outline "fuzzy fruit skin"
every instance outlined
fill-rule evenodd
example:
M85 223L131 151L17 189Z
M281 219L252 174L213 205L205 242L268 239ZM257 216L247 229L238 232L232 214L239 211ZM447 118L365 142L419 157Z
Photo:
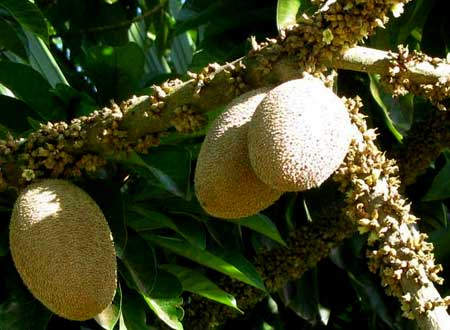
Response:
M240 218L253 215L273 204L278 199L282 193L266 185L256 176L251 167L248 156L247 141L247 129L253 113L268 89L258 89L244 94L232 101L213 123L203 143L198 157L195 174L195 192L200 203L206 212L215 217L229 219Z
M67 319L80 321L92 318L104 310L111 302L115 294L117 283L117 269L115 251L110 229L101 210L90 196L72 183L63 180L49 179L30 184L18 197L13 208L10 226L10 247L14 263L22 279L33 295L54 313Z
M283 191L304 191L320 185L339 167L348 151L353 133L351 122L346 108L343 102L318 79L310 76L301 79L291 80L276 87L270 91L258 106L252 118L248 132L248 140L249 156L253 169L261 180L275 189Z

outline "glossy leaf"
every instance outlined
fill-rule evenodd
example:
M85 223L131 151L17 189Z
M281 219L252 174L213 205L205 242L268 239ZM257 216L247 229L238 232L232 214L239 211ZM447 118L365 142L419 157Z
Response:
M9 23L7 21L0 17L0 45L5 49L10 51L14 53L22 58L26 58L27 54L23 41L19 38L19 33L16 28L15 28Z
M173 329L178 330L183 330L183 326L181 322L180 322L184 315L184 311L181 306L182 306L183 300L181 297L169 299L154 299L144 296L144 300L146 301L148 305L163 322Z
M153 243L194 261L246 283L262 290L265 290L264 286L258 274L252 269L251 264L244 263L245 258L239 259L238 257L230 255L225 256L238 265L233 264L210 252L193 246L183 239L177 238L160 236L147 233L140 233L143 237Z
M296 23L296 16L301 6L302 0L278 0L277 3L277 16L276 14L277 27L279 31L284 28L288 26Z
M36 35L29 32L25 31L25 35L27 39L28 43L29 51L29 61L32 67L42 75L53 87L58 84L62 84L69 85L69 84L57 63L55 59L49 50L46 44Z
M128 286L147 296L150 296L153 290L156 280L156 258L153 250L143 239L135 235L128 239L127 245L123 257L120 261L119 268L120 273L125 280Z
M16 97L27 103L40 117L46 121L63 120L66 118L66 114L61 111L57 106L50 92L51 86L39 73L27 65L5 61L0 61L0 83L1 83L12 91Z
M201 273L197 271L184 267L176 265L170 265L166 264L159 267L178 277L178 278L181 283L184 290L201 296L233 308L239 310L235 297L223 290Z
M262 214L258 214L253 216L248 217L237 220L236 223L249 228L264 235L285 246L286 244L281 237L279 232L277 228L273 222L266 216Z
M97 323L105 330L113 330L115 326L119 320L121 313L122 299L122 295L120 286L119 284L116 294L112 303L104 310L94 318Z
M47 41L48 37L48 32L47 25L45 21L44 17L41 12L35 4L29 1L17 0L0 0L0 8L2 7L8 11L23 27L36 34L42 38L43 40Z

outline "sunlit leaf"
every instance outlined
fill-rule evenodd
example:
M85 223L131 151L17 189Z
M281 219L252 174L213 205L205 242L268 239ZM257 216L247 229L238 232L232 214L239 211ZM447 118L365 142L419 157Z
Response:
M160 268L164 269L176 276L177 276L182 285L183 290L199 295L236 309L240 311L237 305L235 297L221 289L213 282L201 273L197 271L184 267L176 265L167 265L169 264L160 266Z
M29 32L25 31L25 35L28 41L29 53L29 61L32 67L37 71L41 73L53 87L58 84L62 84L69 85L69 84L56 61L52 54L45 43L44 43L40 37L33 34Z
M288 26L296 23L296 16L300 8L302 1L300 0L277 0L277 27L279 31L284 28Z
M236 264L241 263L237 266L208 251L200 249L190 244L185 240L177 238L160 236L147 233L140 233L144 238L155 244L165 248L173 252L220 272L262 290L265 290L264 286L257 273L255 274L254 269L251 269L248 264L241 262L243 258L240 261L235 255L233 260ZM231 259L233 256L227 256ZM242 265L242 269L238 267Z
M277 228L273 222L266 216L261 214L256 215L236 220L236 223L249 228L266 236L283 245L287 245L286 244L281 237L279 232Z
M181 297L169 299L154 299L144 296L144 300L146 301L148 305L163 322L173 329L178 330L183 330L183 326L181 322L184 315L184 311L181 306L182 306L183 300Z

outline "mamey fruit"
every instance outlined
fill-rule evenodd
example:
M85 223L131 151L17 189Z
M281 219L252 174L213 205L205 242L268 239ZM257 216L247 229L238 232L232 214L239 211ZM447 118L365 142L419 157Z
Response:
M33 183L21 192L14 206L10 226L10 248L15 265L23 281L35 297L54 313L71 320L84 320L92 318L106 308L111 302L115 293L117 282L117 267L114 247L110 230L101 210L88 194L70 182L53 179L49 179Z
M302 79L292 80L278 86L270 91L257 107L250 124L248 131L248 139L249 157L254 171L261 180L275 189L282 191L302 191L318 186L330 176L342 162L348 150L353 131L349 116L344 103L318 79L309 76Z
M242 95L231 102L212 125L202 145L198 158L195 175L195 189L197 197L204 209L211 215L222 218L239 218L252 215L266 208L278 199L282 193L264 184L254 173L249 162L247 144L247 129L254 110L265 95L268 89L259 89Z

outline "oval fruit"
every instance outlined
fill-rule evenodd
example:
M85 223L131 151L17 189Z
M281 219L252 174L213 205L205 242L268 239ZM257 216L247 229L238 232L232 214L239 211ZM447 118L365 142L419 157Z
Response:
M292 80L278 86L270 91L257 107L250 124L248 132L248 140L249 156L253 169L261 180L275 189L283 191L303 191L320 185L339 167L348 151L353 131L350 119L344 103L329 89L325 87L321 80L309 76L302 79Z
M280 192L264 184L253 172L248 156L247 141L247 131L250 119L257 106L265 95L268 89L259 89L244 94L232 101L218 118L213 123L203 143L198 157L195 175L195 191L198 199L205 211L214 216L228 219L245 217L255 214L269 206L281 196Z
M22 279L33 295L55 314L71 320L87 320L102 312L111 302L115 294L117 282L117 269L115 252L110 229L101 210L90 196L72 183L63 180L49 179L31 184L19 195L13 209L10 227L10 248L15 265Z

